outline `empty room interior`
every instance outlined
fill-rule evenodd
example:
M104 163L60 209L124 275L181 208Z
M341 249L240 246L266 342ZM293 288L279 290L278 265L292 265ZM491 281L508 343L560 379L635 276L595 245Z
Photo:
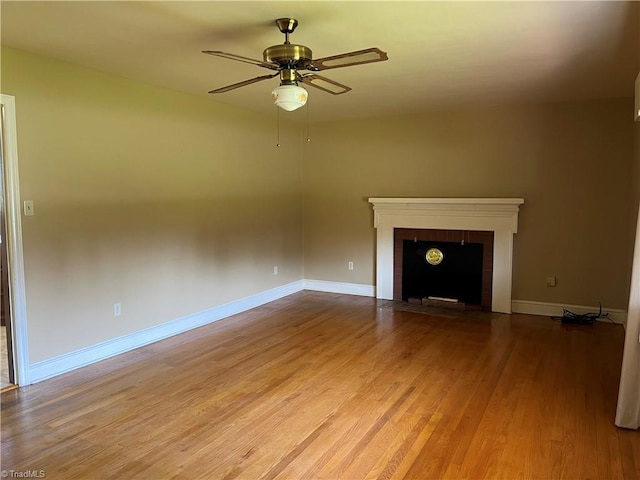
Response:
M1 475L8 478L399 479L579 479L640 479L640 3L633 1L544 2L192 1L4 1L0 2L2 125L2 283Z

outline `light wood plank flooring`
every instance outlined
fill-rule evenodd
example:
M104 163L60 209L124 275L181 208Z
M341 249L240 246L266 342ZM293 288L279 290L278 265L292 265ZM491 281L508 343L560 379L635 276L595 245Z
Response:
M404 478L427 479L640 479L640 432L618 429L613 425L624 331L621 327L601 322L593 326L567 327L546 317L455 312L419 313L399 310L374 299L313 292L300 292L256 309L41 383L2 394L2 469L44 471L47 479L381 479Z

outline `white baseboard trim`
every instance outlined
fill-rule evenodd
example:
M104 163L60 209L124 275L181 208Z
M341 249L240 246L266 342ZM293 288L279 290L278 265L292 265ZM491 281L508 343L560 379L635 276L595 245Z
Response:
M303 285L305 290L310 290L322 292L335 293L351 295L357 295L362 296L375 297L375 287L371 285L348 283L329 281L319 280L303 279Z
M521 300L512 300L512 312L517 313L556 317L562 317L564 308L576 314L599 313L599 306L595 307L549 303ZM626 324L627 313L625 310L605 308L603 306L602 313L609 313L609 318L616 323ZM609 321L605 318L602 318L601 321Z
M303 290L307 290L360 296L375 297L375 286L370 285L307 279L303 279L243 298L200 312L173 320L162 324L39 362L29 365L28 378L29 383L36 383L47 379L135 349L248 310ZM561 316L565 308L575 313L581 314L598 311L598 307L590 307L518 300L512 300L512 313L518 313L547 316ZM603 308L603 313L609 313L609 317L616 323L626 324L627 311Z
M168 322L65 354L49 359L29 365L29 383L35 383L149 344L251 309L297 292L303 290L303 281L300 280L246 297L200 312L173 320Z

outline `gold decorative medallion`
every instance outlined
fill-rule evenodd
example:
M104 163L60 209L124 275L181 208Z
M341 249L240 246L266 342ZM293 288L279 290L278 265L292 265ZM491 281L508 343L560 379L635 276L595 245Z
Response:
M426 260L429 264L433 265L437 265L441 263L444 257L444 255L441 250L438 250L440 249L433 247L435 248L430 248L426 253Z

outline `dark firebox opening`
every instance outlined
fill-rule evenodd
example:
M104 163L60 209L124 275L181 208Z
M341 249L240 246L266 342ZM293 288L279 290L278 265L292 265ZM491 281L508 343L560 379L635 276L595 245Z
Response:
M438 297L452 299L470 305L482 305L482 287L483 243L471 243L403 240L402 300L406 301L410 298ZM437 265L432 265L426 259L427 251L432 248L438 248L443 254L443 260Z

